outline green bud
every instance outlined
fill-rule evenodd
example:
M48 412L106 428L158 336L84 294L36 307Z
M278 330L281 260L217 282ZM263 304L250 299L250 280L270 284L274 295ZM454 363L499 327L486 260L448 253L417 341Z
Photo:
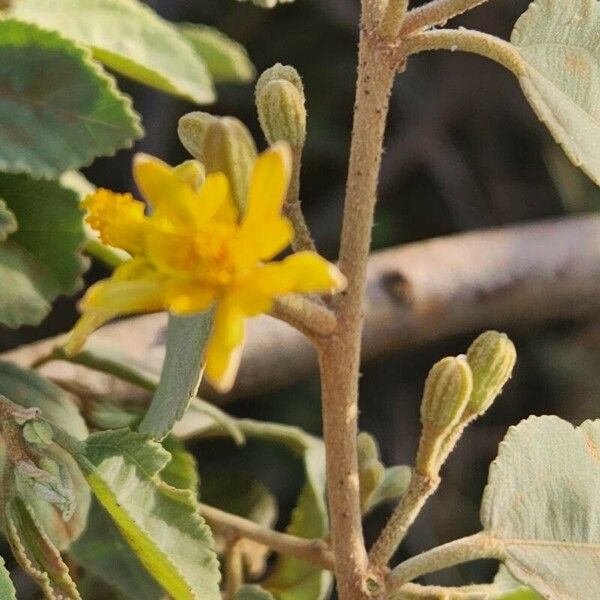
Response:
M359 473L360 495L362 511L364 512L370 507L372 498L384 479L385 475L385 467L378 459L373 459L360 466Z
M241 121L232 117L215 117L206 113L195 112L184 116L179 123L178 133L183 144L190 153L198 160L204 164L207 173L221 172L225 174L229 181L233 197L240 211L244 211L246 203L249 184L257 154L255 143L249 131Z
M305 105L305 98L301 78L293 67L278 64L263 73L257 82L255 96L260 124L267 140L271 144L281 141L288 142L292 148L303 148L306 136L306 125L307 115Z
M467 409L470 413L480 415L486 412L500 393L503 387L511 376L516 360L516 348L506 334L495 331L487 331L479 336L471 345L467 353L467 359L473 374L473 389Z
M426 380L421 406L421 418L422 424L444 429L450 428L459 421L471 395L473 383L472 373L468 363L464 357L446 357L434 365L430 371Z
M32 420L25 423L22 430L24 439L30 444L41 446L47 446L53 441L53 433L52 428L47 422L36 420Z
M365 464L374 459L378 460L380 455L378 443L372 435L366 432L359 432L357 439L357 443L358 459L359 465Z

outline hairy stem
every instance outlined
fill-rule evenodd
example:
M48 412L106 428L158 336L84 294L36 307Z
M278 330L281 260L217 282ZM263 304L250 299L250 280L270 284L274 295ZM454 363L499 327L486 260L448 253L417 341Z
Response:
M359 487L357 449L358 386L366 277L366 267L369 253L385 125L396 64L386 48L366 24L367 3L363 3L357 86L339 265L348 280L347 291L336 298L337 332L319 344L319 354L323 395L323 422L327 461L328 498L331 522L331 533L338 590L341 600L364 600L378 595L381 590L369 572L368 559L363 539Z
M326 543L319 539L305 539L276 531L259 525L251 521L204 504L200 504L200 512L215 529L230 537L241 537L253 540L281 553L303 560L323 569L333 570L333 557Z
M242 538L236 536L231 538L227 542L225 558L225 600L232 600L237 592L244 582L244 570L242 550Z
M504 548L500 541L482 532L477 534L453 541L413 557L402 563L389 574L387 580L387 587L390 592L401 587L405 584L423 575L474 560L487 558L500 560L504 560Z
M378 569L385 567L403 540L410 527L416 519L427 500L437 489L440 481L438 476L427 475L414 471L411 479L409 488L392 514L385 527L370 551L369 556L371 564Z
M398 589L391 590L388 600L477 600L491 596L498 589L492 584L487 584L452 587L430 586L423 586L411 583L407 583Z
M397 37L399 33L408 8L409 0L389 0L389 1L383 15L379 28L380 35L386 39L393 39Z
M443 29L414 35L406 39L401 51L408 55L430 50L445 50L470 52L490 59L502 65L519 77L525 74L526 68L525 62L515 47L508 42L498 37L477 31L462 29Z
M416 31L436 25L443 25L450 19L486 2L488 0L433 0L428 3L412 10L407 14L401 29L401 35L405 37Z
M290 295L277 299L270 314L274 317L284 321L296 328L310 339L329 336L335 331L337 324L337 319L333 311L316 301L304 296L296 295Z
M293 148L292 171L286 199L283 209L283 213L291 222L294 229L295 237L292 243L292 247L296 252L305 250L316 251L316 247L310 231L301 208L300 195L300 179L302 148Z

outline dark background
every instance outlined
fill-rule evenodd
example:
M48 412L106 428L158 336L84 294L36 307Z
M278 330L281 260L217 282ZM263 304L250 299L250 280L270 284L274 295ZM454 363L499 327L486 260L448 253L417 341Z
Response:
M497 65L474 56L445 53L432 53L410 59L408 71L398 78L393 95L373 244L380 248L456 232L599 209L600 195L585 177L567 163L525 101L514 78ZM358 0L299 0L271 12L231 0L158 0L147 3L172 21L188 21L214 25L245 45L259 72L277 62L293 64L304 77L309 115L309 132L302 177L302 201L321 252L332 259L336 258L352 115ZM507 428L530 414L556 414L575 423L598 416L600 328L597 322L560 322L508 331L518 347L519 358L515 376L493 409L469 430L444 470L442 488L427 506L400 552L403 557L478 530L478 505L489 465ZM471 336L454 338L366 364L361 382L361 428L377 435L386 464L411 463L418 438L418 409L423 380L431 364L445 355L465 352ZM249 451L235 451L229 443L195 446L203 472L253 473L280 496L281 525L286 522L301 483L301 467L273 449L251 444ZM121 79L121 88L131 94L143 118L148 136L135 147L175 163L188 158L176 135L177 118L198 107ZM266 397L243 400L229 407L234 414L297 424L318 435L320 428L319 386L316 379ZM495 0L455 22L506 37L529 2L525 0ZM0 350L67 330L76 318L73 299L62 300L40 329L0 330ZM219 86L219 102L205 110L237 116L247 124L263 146L253 104L253 86ZM121 152L115 158L98 160L85 174L96 184L119 190L131 190L130 152ZM471 565L433 577L429 581L449 584L479 580L492 574L494 565ZM383 524L390 507L381 507L365 523L370 540ZM106 274L96 266L88 274L89 281Z

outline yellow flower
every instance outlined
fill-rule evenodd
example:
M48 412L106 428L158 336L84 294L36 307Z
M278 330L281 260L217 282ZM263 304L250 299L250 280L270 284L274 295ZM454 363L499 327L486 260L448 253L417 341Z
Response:
M205 375L216 388L226 392L233 384L244 340L246 318L271 310L275 297L291 293L332 293L343 289L346 281L337 268L313 252L299 252L279 261L266 262L286 248L294 237L291 224L280 215L289 180L291 158L287 145L277 143L256 160L250 184L245 214L239 215L232 198L227 178L221 173L208 175L199 189L189 169L173 168L155 158L145 155L135 156L134 175L139 189L152 208L151 215L145 216L145 205L128 194L118 194L102 189L83 201L88 211L87 221L99 234L103 242L126 250L133 257L116 269L111 277L90 287L80 305L82 315L65 346L67 353L79 352L89 334L109 320L121 315L166 310L176 315L189 315L206 311L215 305L214 323L205 354Z

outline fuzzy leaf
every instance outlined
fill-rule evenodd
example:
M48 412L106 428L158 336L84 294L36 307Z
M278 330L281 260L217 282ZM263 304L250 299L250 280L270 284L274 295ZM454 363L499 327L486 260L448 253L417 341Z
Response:
M506 556L504 563L515 578L531 587L548 600L586 599L594 597L600 587L600 520L598 516L598 491L600 483L600 421L589 421L576 428L556 417L530 417L510 430L501 445L498 456L492 465L482 504L481 518L487 534L502 542Z
M60 553L47 536L37 521L32 511L19 499L10 500L5 508L7 536L14 554L20 565L40 586L48 600L81 600L80 596L74 583L70 576L68 568L63 561Z
M56 177L66 170L90 164L95 157L111 155L121 148L130 147L133 140L141 136L139 118L132 110L130 100L118 92L112 79L91 60L88 51L53 32L43 30L34 25L9 19L0 22L0 121L3 125L0 131L0 170L14 172L25 172L38 177ZM55 15L60 18L65 14L55 8Z
M91 47L94 57L112 69L152 87L200 103L214 102L214 91L204 63L174 26L164 20L148 7L135 0L13 0L12 14L21 20L36 23L43 27L57 31L72 40Z
M234 600L274 600L273 596L269 592L263 588L257 585L243 585L237 592L234 597Z
M169 453L143 435L124 430L93 434L86 440L84 453L76 456L96 497L115 522L123 537L149 572L175 600L220 600L219 584L220 576L210 530L198 513L197 503L191 492L174 489L159 480L158 474L170 460Z
M185 23L180 26L180 30L204 61L211 75L215 81L228 83L233 82L247 83L253 80L256 74L255 68L250 60L244 47L216 29L208 26Z
M0 555L0 597L4 600L17 600L16 595L16 590L15 590L5 565L4 559Z
M174 488L191 492L195 498L198 494L199 485L200 483L198 474L196 461L192 453L188 452L182 442L173 437L169 436L163 441L162 445L169 453L171 457L164 469L160 472L160 476L163 481Z
M496 595L484 600L542 600L541 596L531 589L523 585L514 579L506 568L502 564L494 580L494 588Z
M519 78L524 92L540 119L544 122L570 159L593 179L596 183L600 185L600 105L597 100L600 95L600 45L598 41L598 31L600 27L600 3L596 0L535 0L516 23L511 39L526 63L525 74Z
M213 312L209 311L195 316L187 317L169 316L165 357L159 384L149 409L139 427L140 432L147 433L156 439L163 439L184 415L192 399L196 396L203 372L202 357L211 332Z
M0 174L0 195L16 219L19 227L6 242L0 244L0 323L13 327L38 324L50 310L52 301L62 294L72 294L82 287L82 275L88 264L80 252L85 239L82 215L76 195L55 181L35 179L27 175Z

